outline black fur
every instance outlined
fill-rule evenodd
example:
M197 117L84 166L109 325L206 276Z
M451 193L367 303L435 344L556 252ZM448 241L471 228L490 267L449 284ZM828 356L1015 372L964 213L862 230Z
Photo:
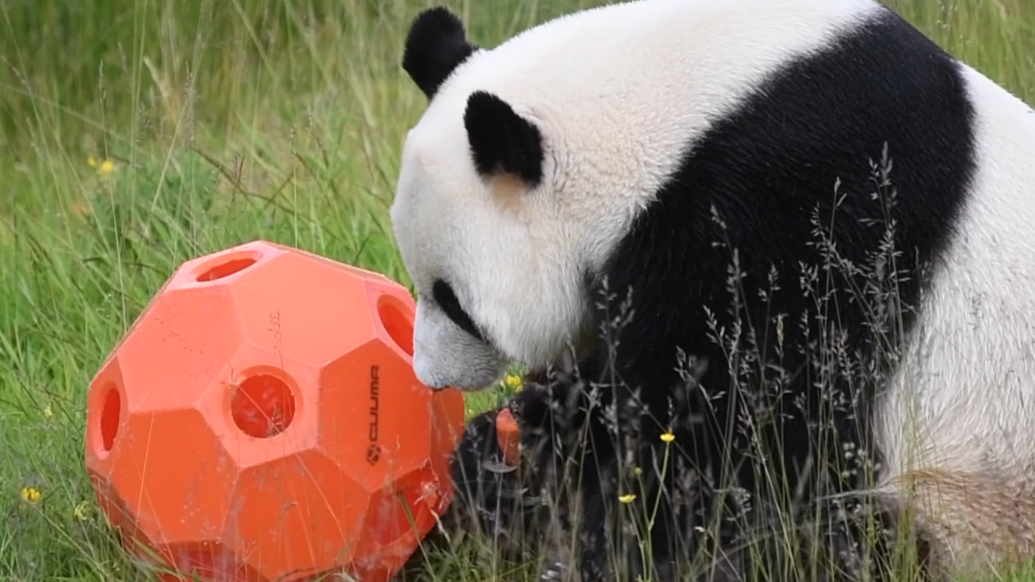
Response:
M683 579L737 581L791 561L772 511L790 497L803 535L798 560L815 559L812 570L772 573L773 579L852 580L875 574L887 576L892 535L905 526L888 500L846 494L867 489L865 465L881 460L870 441L867 407L894 361L887 358L916 323L915 307L928 283L928 272L953 233L975 167L973 114L956 61L890 10L829 49L787 66L770 76L753 95L696 141L650 207L639 216L603 272L590 274L604 340L581 360L576 376L530 385L511 402L527 451L522 471L495 476L493 488L558 496L554 507L580 512L575 565L584 580L633 580L644 568L653 568L651 580ZM624 515L650 513L659 491L663 493L644 563ZM539 533L542 514L524 507L503 520ZM862 536L887 542L872 564L861 560ZM456 464L474 468L478 454L467 442ZM714 519L721 521L717 539L698 533ZM875 518L879 533L862 534L862 518ZM700 552L721 557L706 564L686 564ZM890 228L895 255L880 252ZM746 491L748 499L722 496L732 487ZM618 496L634 492L640 501L621 505ZM676 439L669 445L658 438L669 430ZM924 557L922 535L913 548ZM729 353L758 355L730 360Z
M431 101L440 86L478 47L468 42L463 24L458 17L444 7L435 7L422 12L416 17L411 25L405 45L402 66L414 82Z
M456 325L473 337L481 341L486 341L483 334L460 303L451 285L442 279L437 279L432 286L432 298L435 302Z
M469 96L464 118L474 164L479 173L487 177L503 172L513 174L532 187L538 185L542 177L542 169L544 156L541 133L534 124L518 115L507 103L496 96L483 91L476 91Z

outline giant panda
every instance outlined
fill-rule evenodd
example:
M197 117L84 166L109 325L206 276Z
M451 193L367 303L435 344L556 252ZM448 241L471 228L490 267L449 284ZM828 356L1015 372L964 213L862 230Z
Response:
M442 6L416 16L405 42L401 66L428 100L426 109L406 137L390 216L396 242L417 296L413 343L415 375L433 389L486 390L514 363L528 369L528 385L505 405L520 426L523 456L517 469L500 466L494 409L472 420L453 461L458 484L479 483L489 488L466 505L486 532L525 523L524 544L560 531L543 553L542 579L621 580L748 580L762 567L802 580L859 580L894 576L903 551L931 578L991 573L997 566L1023 564L1035 554L1035 116L1028 105L936 45L892 10L872 0L638 0L579 11L532 27L491 49L471 43L461 20ZM511 515L502 510L502 496L521 504Z

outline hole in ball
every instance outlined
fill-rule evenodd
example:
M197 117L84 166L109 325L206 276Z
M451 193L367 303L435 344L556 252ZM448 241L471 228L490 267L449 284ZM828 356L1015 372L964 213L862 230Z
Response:
M100 420L100 426L101 442L104 452L109 452L113 449L115 440L119 429L119 425L121 417L121 397L117 387L114 383L108 382L102 389L104 393L103 401Z
M259 256L253 253L246 253L242 254L235 254L218 258L207 264L202 266L200 274L195 278L199 282L209 282L225 278L240 272L257 263Z
M382 324L395 344L409 356L413 357L413 327L403 309L400 301L394 297L383 295L378 300L378 315Z
M270 438L284 431L292 422L295 412L295 400L290 387L284 380L270 374L260 373L248 377L237 386L231 398L231 412L234 423L243 433L256 438Z

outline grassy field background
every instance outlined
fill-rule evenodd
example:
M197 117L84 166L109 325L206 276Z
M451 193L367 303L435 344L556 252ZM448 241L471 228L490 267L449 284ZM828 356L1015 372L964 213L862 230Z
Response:
M98 514L82 462L86 386L100 363L161 284L183 260L256 238L278 241L381 272L408 284L391 239L388 216L404 133L420 116L426 101L398 66L408 21L428 3L409 0L156 0L76 2L0 0L0 427L0 581L128 580L136 576ZM1035 5L1031 0L897 0L891 4L945 47L1030 102L1035 102ZM593 5L588 0L447 2L463 15L476 42L489 47L524 28L564 12ZM439 574L438 579L494 580L493 564L470 564Z

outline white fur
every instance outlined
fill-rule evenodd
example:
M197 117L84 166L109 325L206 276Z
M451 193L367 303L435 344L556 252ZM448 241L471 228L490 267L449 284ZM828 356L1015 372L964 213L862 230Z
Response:
M959 237L949 249L923 306L924 315L902 368L875 414L879 424L878 439L888 459L886 482L903 488L917 484L911 473L936 469L953 475L949 481L967 481L971 495L996 494L1011 506L981 509L977 500L961 499L955 482L920 483L922 495L945 496L944 504L968 504L968 509L995 513L968 518L971 524L933 514L929 520L954 521L947 550L960 553L966 544L988 545L995 553L1031 553L1035 547L1035 387L1035 123L1033 109L969 67L965 69L968 91L977 107L977 141L979 165L971 199L959 225ZM992 533L986 530L997 520L1004 529ZM961 559L982 560L975 556L955 556Z

